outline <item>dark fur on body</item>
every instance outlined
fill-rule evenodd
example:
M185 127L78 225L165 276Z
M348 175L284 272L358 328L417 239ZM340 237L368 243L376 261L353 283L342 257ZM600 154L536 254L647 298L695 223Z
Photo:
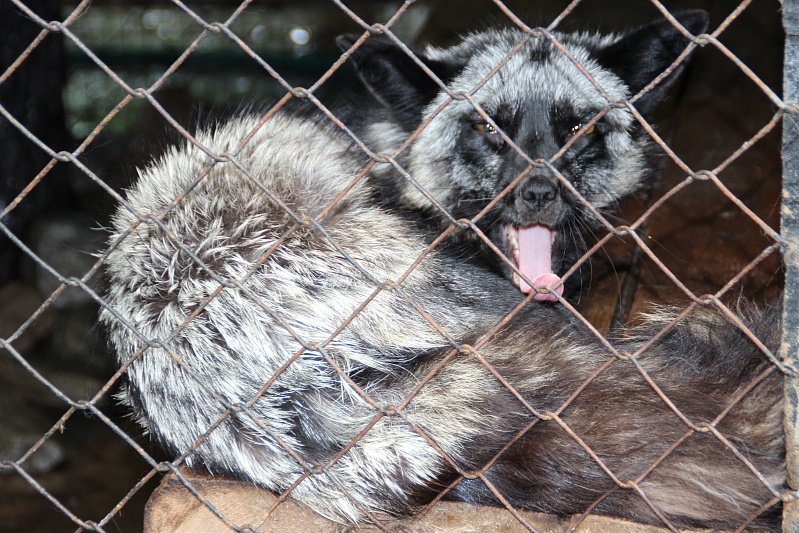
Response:
M186 459L189 465L231 475L278 492L288 489L306 470L283 447L288 446L308 464L327 468L304 479L290 494L326 517L345 522L362 521L364 512L411 513L458 476L450 464L412 428L419 427L463 472L482 468L536 416L466 349L450 355L454 346L480 346L479 353L536 412L545 415L496 461L485 475L514 506L562 515L580 513L615 485L611 478L548 413L555 412L621 481L638 479L689 428L652 389L631 361L615 361L561 411L557 411L612 354L604 344L560 306L529 303L495 334L491 331L521 302L520 292L494 269L461 260L445 247L434 248L395 289L374 292L381 282L400 280L429 244L430 235L411 202L401 210L380 200L385 174L353 181L369 161L348 137L320 116L281 111L258 129L258 117L240 117L196 135L215 154L233 154L248 175L231 162L218 162L200 182L192 186L210 159L194 145L173 148L141 174L116 215L108 260L109 302L123 320L104 310L101 317L121 365L130 361L121 397L149 433L170 452L178 455L193 447L230 407L238 405ZM638 363L684 415L695 423L714 421L751 380L770 367L767 358L740 332L716 311L699 309L639 355ZM711 435L696 432L637 485L674 526L737 527L773 496L744 464ZM784 483L781 377L774 370L715 425L777 489ZM617 490L601 502L595 511L658 524L659 519L634 490ZM624 353L634 353L673 317L661 312L611 343ZM747 315L745 322L773 350L778 343L777 310ZM465 479L448 496L473 503L497 503L482 481ZM392 413L445 357L451 357L397 414ZM328 463L371 423L369 431L337 461ZM759 517L755 526L774 528L775 512ZM314 216L325 230L295 222ZM445 338L418 311L423 310L447 333ZM237 153L238 143L257 128L251 140ZM169 349L145 343L143 339L160 339ZM342 200L325 210L341 192L351 186ZM173 200L191 188L175 206Z

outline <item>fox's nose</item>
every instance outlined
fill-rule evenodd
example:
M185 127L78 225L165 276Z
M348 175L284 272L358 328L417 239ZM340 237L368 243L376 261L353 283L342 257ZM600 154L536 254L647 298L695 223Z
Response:
M521 184L518 193L523 201L534 211L541 211L554 202L558 195L558 191L555 184L545 178L532 177Z

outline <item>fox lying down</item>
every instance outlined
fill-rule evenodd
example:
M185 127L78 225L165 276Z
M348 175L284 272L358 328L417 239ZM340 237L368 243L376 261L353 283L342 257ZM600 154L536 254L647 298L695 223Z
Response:
M580 253L571 232L591 216L584 199L601 212L636 190L649 178L648 140L630 107L611 104L634 96L671 65L708 22L704 12L686 12L677 17L685 32L662 20L620 36L552 33L554 41L510 29L474 33L449 49L428 48L412 57L385 36L338 39L374 97L374 106L355 121L354 131L378 157L369 156L321 112L283 108L273 114L241 116L195 134L198 142L172 148L143 171L115 215L107 264L109 309L101 314L120 365L128 365L121 397L155 441L193 467L231 476L289 495L331 519L351 524L388 514L410 514L446 489L445 498L567 515L591 511L675 527L777 528L780 508L763 506L783 490L782 377L764 353L720 311L700 306L668 329L675 316L661 311L609 341L599 338L554 300L563 299L564 273ZM750 311L740 320L772 351L778 346L779 310ZM631 102L646 117L680 68Z

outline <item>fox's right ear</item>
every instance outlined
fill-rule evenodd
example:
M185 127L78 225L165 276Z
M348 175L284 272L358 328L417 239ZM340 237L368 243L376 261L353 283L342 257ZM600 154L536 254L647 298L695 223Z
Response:
M398 122L405 128L409 130L415 129L421 121L423 109L432 101L441 88L408 54L387 37L376 35L368 37L356 50L351 51L350 56L363 82L369 89L385 106L393 111ZM415 52L414 56L445 82L450 78L454 70L451 65L429 59ZM338 37L336 42L343 51L348 51L361 35L345 34Z
M599 63L617 74L628 85L632 94L636 94L670 66L692 41L668 20L661 19L623 35L620 39L599 51L597 59ZM635 106L645 116L651 112L677 78L686 65L684 61L679 66L636 102ZM690 34L699 35L708 28L708 13L702 10L690 10L675 13L674 17Z

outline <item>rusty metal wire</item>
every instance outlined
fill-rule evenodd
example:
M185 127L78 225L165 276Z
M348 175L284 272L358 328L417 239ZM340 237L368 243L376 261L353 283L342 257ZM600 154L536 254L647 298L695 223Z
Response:
M1 221L0 231L35 263L61 283L20 327L0 343L4 351L29 374L68 407L59 420L19 457L0 462L1 475L18 475L81 530L103 531L149 481L164 473L172 473L198 501L233 531L258 531L257 526L236 524L206 499L181 468L206 439L232 415L243 417L266 433L305 470L265 511L266 519L310 475L323 475L346 454L384 417L398 417L427 442L458 475L414 520L418 523L463 479L480 479L525 529L537 530L485 475L512 445L543 421L555 422L606 474L615 485L572 521L568 531L574 531L608 496L619 491L634 491L669 530L677 531L640 484L695 433L709 434L741 461L773 496L747 522L780 502L796 499L798 494L772 485L743 452L716 428L726 415L774 371L796 378L799 370L780 360L741 321L727 303L746 275L782 249L781 235L731 191L719 175L787 119L797 115L796 104L784 101L719 39L753 1L743 0L715 29L704 35L691 36L659 0L650 3L692 42L668 69L635 95L626 100L616 102L552 33L573 13L582 0L574 0L546 27L530 27L500 0L491 1L524 36L482 81L466 92L453 91L427 67L393 29L415 1L406 0L385 23L369 23L338 0L332 2L364 32L308 88L294 86L235 31L234 22L251 8L252 0L242 1L224 22L208 21L181 0L172 0L172 7L197 23L197 35L175 60L148 88L134 87L102 60L73 28L76 20L91 9L89 0L83 0L61 21L43 20L21 0L10 1L42 29L39 34L0 76L2 86L50 34L62 34L126 94L73 151L48 146L0 104L0 115L52 159L2 211L0 220L12 213L36 187L46 187L44 179L57 164L67 164L136 216L136 222L80 277L61 275ZM456 231L471 231L522 279L533 285L476 225L535 168L547 167L606 231L562 278L566 281L612 240L627 236L655 268L681 292L687 304L670 323L632 354L619 350L605 333L551 287L541 287L539 292L550 292L586 326L607 350L608 359L556 409L544 411L531 404L480 351L534 298L532 293L482 337L464 345L406 292L403 285L420 263ZM607 105L587 123L591 127L614 108L626 108L685 178L663 193L632 222L617 224L585 200L555 165L583 133L576 134L550 160L532 159L498 126L474 98L474 94L531 40L547 40L588 79ZM752 82L776 109L771 119L713 169L695 169L685 162L635 108L637 102L675 69L698 47L715 48ZM350 138L369 160L359 174L315 217L301 216L252 174L238 156L259 129L292 100L308 101ZM755 344L774 365L745 385L713 421L695 420L684 414L640 363L638 357L700 306L716 307ZM349 59L351 54L376 34L386 37L413 60L447 97L392 154L374 153L315 94ZM528 166L474 218L457 219L401 165L401 156L438 115L455 101L467 101ZM229 153L217 153L203 144L158 100L159 91L211 35L223 37L245 54L286 93L263 114L256 127ZM713 294L697 294L659 257L657 249L636 233L662 206L699 180L708 183L755 224L771 243ZM300 346L247 403L230 405L172 348L172 343L225 287L240 291L292 337ZM378 163L391 165L402 179L408 180L450 223L396 281L380 279L331 236L324 225L332 212ZM143 225L158 231L219 285L167 339L149 339L106 301L89 283L103 268L110 253ZM404 411L418 393L455 357L472 357L529 412L530 422L482 467L468 471L446 454L436 441L406 415ZM200 259L195 251L170 231L163 221L216 168L226 165L235 169L289 215L292 223L246 274L238 278L224 275ZM143 347L121 366L89 400L76 401L45 377L14 345L68 287L79 287L140 339ZM135 99L147 102L182 138L209 157L191 184L159 214L138 213L103 177L88 167L84 156L107 126ZM595 379L616 365L630 365L685 426L685 433L635 479L621 479L561 415ZM265 304L248 287L246 282L278 249L300 229L314 232L340 254L374 290L323 342L310 342L293 330L280 311ZM395 405L382 405L357 384L328 351L329 346L368 304L385 291L404 301L446 341L449 351L419 382L403 400ZM257 400L306 352L318 353L336 373L374 412L374 416L347 445L325 464L311 464L251 411ZM168 461L160 461L97 405L107 399L131 366L153 348L166 351L176 366L197 382L224 412L193 445ZM22 465L80 412L94 417L144 460L148 470L98 522L80 518ZM382 520L361 506L332 475L327 478L380 529L389 529Z

